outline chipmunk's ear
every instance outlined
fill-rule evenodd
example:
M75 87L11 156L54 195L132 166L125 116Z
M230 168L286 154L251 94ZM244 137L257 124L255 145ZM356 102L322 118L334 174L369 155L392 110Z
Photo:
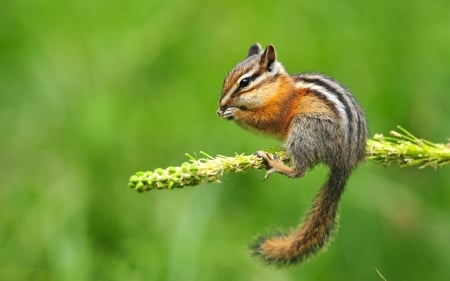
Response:
M267 71L271 71L273 63L276 61L276 54L275 49L273 45L268 45L264 51L261 57L260 62L261 65L264 65Z
M247 57L257 54L261 53L262 52L262 48L260 44L259 43L255 43L251 45L248 51L248 53Z

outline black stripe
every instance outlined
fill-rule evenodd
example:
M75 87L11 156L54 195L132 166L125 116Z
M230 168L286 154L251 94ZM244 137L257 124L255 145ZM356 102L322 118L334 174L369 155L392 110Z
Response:
M341 92L341 90L336 88L331 85L327 83L325 79L332 80L323 76L320 77L323 79L317 78L310 78L304 77L300 75L298 78L305 82L314 84L318 85L322 87L328 91L335 94L344 107L344 109L348 118L348 120L349 138L353 133L353 125L352 127L353 119L353 112L352 107L350 107L346 100L344 96L346 93ZM336 84L337 82L332 81Z
M258 71L258 72L255 73L248 78L250 78L251 82L252 82L262 74L262 73ZM243 89L242 88L238 86L235 90L231 95L231 97L236 96L239 91ZM247 77L249 76L246 76L242 78L242 79L246 77ZM251 90L253 88L252 86ZM240 82L239 80L238 82ZM246 90L245 92L247 92Z
M253 81L260 76L261 76L262 72L258 71L256 72L249 78Z
M338 89L329 84L324 80L317 78L310 78L302 77L300 76L301 79L306 82L318 85L324 88L330 92L335 94L340 102L343 104L344 108L349 119L351 121L353 120L353 116L351 108L347 102L343 95L345 94L340 91L340 89Z
M367 127L364 113L363 112L359 107L358 109L358 147L362 145L365 141L365 139L367 136L367 131L366 129Z
M249 84L248 89L242 90L244 88L237 87L230 97L233 97L238 96L244 93L246 93L256 88L255 85ZM267 83L274 82L277 80L280 75L281 74L276 74L271 77L270 76L268 81L262 81L263 83ZM264 73L258 71L251 75L250 78L252 82Z
M326 103L327 105L336 116L340 115L336 105L334 103L327 99L326 94L325 96L322 92L312 89L308 90L310 91L317 97Z

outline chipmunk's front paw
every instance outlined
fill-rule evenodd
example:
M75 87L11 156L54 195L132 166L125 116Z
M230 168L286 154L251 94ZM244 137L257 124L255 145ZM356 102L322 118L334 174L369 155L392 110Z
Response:
M263 160L268 169L267 170L263 180L267 180L271 174L277 171L274 167L273 165L274 161L276 161L278 160L278 156L274 153L272 157L269 153L268 153L264 151L258 151L253 155L255 155Z
M275 153L274 153L271 155L268 153L264 151L257 151L257 152L253 154L258 157L263 159L268 166L271 166L271 163L274 161L279 161L278 155Z
M221 109L217 112L220 117L225 119L230 120L234 119L235 117L236 112L240 109L236 107L229 107L224 110Z

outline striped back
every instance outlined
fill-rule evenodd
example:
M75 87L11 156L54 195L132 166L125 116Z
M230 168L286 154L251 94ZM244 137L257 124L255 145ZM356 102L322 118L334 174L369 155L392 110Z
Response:
M367 135L368 135L365 115L361 108L351 93L337 81L320 73L304 73L293 76L295 81L295 85L297 89L307 89L321 99L325 100L330 107L340 118L348 146L351 149L350 154L355 155L358 161L364 158L365 154L365 147Z

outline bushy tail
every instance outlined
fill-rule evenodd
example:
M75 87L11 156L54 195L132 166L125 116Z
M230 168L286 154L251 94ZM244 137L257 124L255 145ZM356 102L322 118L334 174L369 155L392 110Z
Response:
M309 212L306 216L304 222L297 227L299 228L284 236L262 237L252 246L253 254L259 257L269 264L281 265L289 265L300 262L304 260L324 247L329 240L336 223L336 216L340 197L344 189L345 184L349 176L349 172L340 168L331 168L330 174L328 179L317 195Z

